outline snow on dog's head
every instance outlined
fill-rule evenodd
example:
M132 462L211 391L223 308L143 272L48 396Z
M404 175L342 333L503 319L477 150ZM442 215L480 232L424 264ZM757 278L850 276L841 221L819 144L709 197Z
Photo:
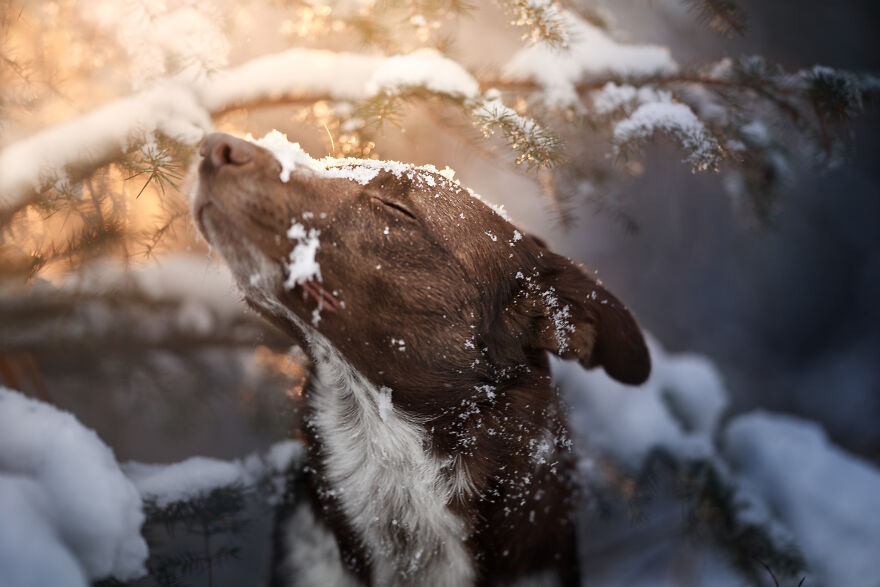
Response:
M544 350L578 360L587 367L602 366L614 377L631 384L644 381L651 366L641 332L626 308L582 269L548 250L539 240L525 235L495 211L437 169L390 162L343 159L314 160L276 131L257 141L247 141L215 133L202 143L199 187L193 201L193 214L199 229L230 265L249 303L265 316L302 341L310 336L301 326L310 323L374 383L396 389L416 381L424 393L451 387L457 374L469 381L495 382L527 364L545 365Z

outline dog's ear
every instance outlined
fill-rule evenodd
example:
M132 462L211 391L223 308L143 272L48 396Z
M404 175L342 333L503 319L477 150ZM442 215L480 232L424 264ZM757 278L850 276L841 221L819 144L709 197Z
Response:
M602 366L611 377L628 384L640 384L648 378L651 368L650 356L642 332L631 313L620 301L580 267L565 258L543 249L539 272L524 284L520 297L531 310L531 343L534 347L552 352L566 359L576 359L587 368Z

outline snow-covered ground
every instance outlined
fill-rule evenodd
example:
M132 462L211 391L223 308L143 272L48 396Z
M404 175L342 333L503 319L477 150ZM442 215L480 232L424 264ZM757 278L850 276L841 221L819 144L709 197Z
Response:
M111 450L90 430L81 425L73 415L5 388L0 388L0 541L0 578L4 587L83 586L94 580L113 576L121 580L136 578L146 573L147 544L139 532L144 519L140 495L134 485L122 472Z
M782 546L789 541L797 545L810 570L805 585L876 587L880 573L880 560L876 555L880 539L880 471L830 443L820 425L786 415L757 412L742 414L725 423L721 418L728 401L722 378L709 360L694 354L675 355L666 353L655 340L649 340L653 364L652 376L639 388L625 387L598 371L585 371L575 363L552 358L553 375L572 406L571 426L586 454L582 463L584 470L592 469L595 457L607 457L636 474L654 451L661 450L682 464L697 461L709 462L736 494L736 514L741 525L758 524ZM665 580L652 575L662 571L650 557L666 552L661 564L670 564L670 547L655 544L651 552L636 554L634 559L615 568L614 561L603 561L609 572L608 587L620 585L666 585ZM725 585L733 577L731 569L722 563L718 553L710 548L701 554L705 566L702 584ZM645 577L634 576L631 569L638 559L644 562ZM630 527L628 540L636 549L640 532ZM664 525L667 540L676 532L676 524Z
M698 355L670 355L651 339L654 373L645 385L636 389L619 385L599 371L585 371L575 363L553 360L553 374L571 404L571 421L587 471L598 458L609 458L627 470L638 473L651 453L661 449L683 463L699 459L713 463L738 494L738 515L746 521L762 524L798 545L809 566L808 585L875 587L880 568L875 548L880 542L880 471L832 445L818 425L787 416L759 412L740 415L725 423L722 416L728 400L721 378L711 363ZM292 440L275 445L266 452L231 461L194 457L173 465L118 464L111 450L72 415L8 389L0 389L0 562L5 587L83 585L100 578L132 579L144 574L147 546L139 531L144 520L142 499L160 507L206 494L219 487L251 487L269 480L279 490L283 471L302 462L302 446ZM665 569L681 557L697 560L698 585L737 585L740 580L715 547L683 546L676 538L680 505L660 499L645 524L614 525L584 517L585 561L594 584L609 587L667 585Z

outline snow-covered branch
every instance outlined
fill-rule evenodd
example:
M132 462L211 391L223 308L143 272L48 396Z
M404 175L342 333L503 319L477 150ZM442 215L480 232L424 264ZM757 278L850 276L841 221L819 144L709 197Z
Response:
M480 88L475 79L459 65L433 51L425 50L408 55L387 57L304 49L293 49L276 55L265 56L218 74L201 83L168 82L141 93L99 107L83 116L43 131L4 149L0 154L0 217L10 214L30 202L39 194L62 182L76 182L101 167L121 158L128 151L154 140L160 135L184 145L194 146L214 127L210 119L235 109L296 100L312 102L325 99L344 101L364 100L383 92L392 94L405 89L420 88L430 92L461 98L472 98Z
M144 519L139 493L121 471L111 450L90 430L82 426L73 415L0 386L0 520L0 565L5 585L67 585L84 587L92 581L112 576L125 581L144 575L147 546L139 531Z
M157 81L148 90L99 107L86 114L8 146L0 152L0 222L50 190L67 193L70 186L97 170L157 141L170 140L192 150L219 117L233 110L326 101L353 106L339 109L350 113L339 124L347 132L366 132L370 122L379 122L404 100L432 96L452 104L487 136L499 129L517 155L516 162L549 166L563 146L559 138L573 117L602 118L613 153L661 130L676 138L696 168L716 168L718 160L728 157L736 167L747 160L765 166L781 157L781 150L762 151L763 156L747 158L736 155L744 144L742 127L757 116L741 114L752 104L766 104L807 135L815 125L825 160L833 161L836 151L834 125L861 109L864 95L878 92L877 78L818 67L791 75L757 58L726 60L702 70L683 69L663 46L622 43L605 29L548 1L512 4L556 23L552 28L565 32L565 49L538 42L515 53L497 76L476 77L459 63L430 48L393 56L299 48L260 57L233 68L190 76L178 75ZM606 91L609 84L647 90L664 99L642 102L623 118L593 109L596 91ZM530 113L565 113L561 130ZM718 18L733 14L725 3L694 3L718 9ZM758 182L738 182L754 191L764 189ZM502 99L526 97L513 108Z
M118 159L127 151L155 139L158 133L185 144L195 145L212 125L209 115L191 90L181 86L162 85L145 92L104 105L80 117L42 131L26 139L5 148L0 154L0 217L24 206L38 194L59 183L78 181L95 170Z
M819 425L792 417L758 412L740 414L728 422L722 417L729 401L722 379L712 363L700 356L667 354L654 340L649 340L653 369L650 379L639 389L626 388L600 371L585 371L576 364L551 357L553 377L570 401L572 430L578 430L583 446L592 448L581 463L581 470L607 484L601 462L604 457L640 479L657 455L663 455L681 475L690 477L701 515L708 515L716 537L734 558L744 553L729 551L746 548L744 563L754 565L757 554L791 566L802 556L816 584L870 587L880 573L880 565L867 546L880 540L880 471L834 446ZM803 568L776 569L781 572L802 573Z

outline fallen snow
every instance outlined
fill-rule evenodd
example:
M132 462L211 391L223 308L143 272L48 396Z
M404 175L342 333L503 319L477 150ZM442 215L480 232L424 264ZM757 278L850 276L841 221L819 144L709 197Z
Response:
M383 386L379 388L378 405L378 412L380 417L383 422L387 421L387 418L393 413L392 394L392 390L387 387Z
M687 104L664 101L643 103L627 118L616 123L613 132L613 143L618 151L624 146L632 142L647 139L658 131L666 131L679 140L685 150L689 153L688 160L702 168L714 157L718 149L718 143L708 132L705 126Z
M287 234L288 238L297 242L289 255L288 275L284 285L290 290L298 285L314 279L318 281L322 280L319 264L316 259L317 250L320 246L319 236L321 232L315 229L307 230L304 226L294 220Z
M63 585L69 587L85 587L90 584L79 562L68 546L58 536L51 517L46 514L49 509L43 487L32 479L0 473L0 559L3 587L43 587L49 585Z
M677 455L695 458L712 454L712 439L713 429L728 401L721 377L710 362L693 355L671 355L666 353L657 342L649 338L648 344L652 359L652 372L648 381L640 387L626 386L615 381L600 370L584 370L576 361L564 361L550 354L553 381L561 388L572 405L571 429L581 431L584 445L600 450L635 471L640 469L651 451L661 448Z
M438 54L425 50L409 55L386 57L308 49L293 49L282 53L261 57L211 76L185 74L172 80L161 80L142 92L100 106L81 116L39 132L0 151L0 211L17 209L41 192L57 184L72 181L120 158L126 150L153 141L158 133L187 145L195 146L213 127L211 115L245 104L293 96L326 97L330 99L354 101L370 97L371 92L403 85L414 85L455 96L470 96L476 93L476 82L460 65ZM198 56L199 67L209 69L223 63L225 56L215 62L203 61L205 47L217 46L217 41L200 38L180 41L204 46L165 46L160 49L170 56ZM177 21L178 15L193 14L194 7L167 11L167 18ZM209 23L203 19L192 26L209 27Z
M471 98L479 94L479 85L475 78L458 63L444 56L435 50L425 48L406 55L392 56L383 61L373 74L366 86L367 95L375 95L382 92L392 94L398 93L402 90L413 87L422 87L433 92L446 94L458 98Z
M619 85L613 82L608 82L600 90L594 91L590 95L595 113L599 115L606 115L622 109L629 115L634 106L655 102L671 102L672 94L666 91L656 89L650 86L635 87L627 84Z
M740 415L722 428L719 421L728 401L721 377L710 361L699 356L667 354L654 339L648 339L653 367L650 379L640 387L621 386L599 370L586 371L575 362L551 357L552 378L560 386L571 406L570 425L581 437L581 447L614 460L635 474L641 470L651 452L660 449L682 464L697 459L711 463L721 477L736 493L736 519L743 527L756 526L763 528L777 545L795 545L802 552L813 575L806 584L874 587L880 574L880 559L876 555L880 537L880 471L832 445L819 425L788 416L771 415L759 412ZM585 471L592 468L591 456L583 460ZM723 440L719 449L715 440L719 433Z
M77 295L105 297L115 295L143 296L152 301L174 304L178 307L175 324L183 331L206 335L241 315L242 307L233 279L227 267L204 255L175 254L164 256L159 263L152 259L140 262L134 261L123 263L113 260L98 260L83 267L80 271L68 274L58 284L59 289ZM105 320L99 308L87 314L93 327L108 330L119 326L109 318ZM158 323L145 323L143 334L153 333L159 336Z
M110 294L121 291L136 291L155 301L195 301L220 314L227 315L238 314L241 310L240 298L235 290L234 280L226 266L204 255L179 253L163 256L160 263L154 260L118 262L104 259L88 264L78 271L67 275L58 285L61 289L81 294Z
M249 478L239 463L204 457L192 457L181 462L168 465L128 462L123 465L124 472L132 481L143 498L154 501L158 507L165 507L171 503L189 500L207 493L216 488L238 485L244 485Z
M275 100L287 96L326 96L329 100L356 101L368 97L367 86L374 73L385 60L385 56L311 49L296 48L280 53L256 58L240 66L218 73L200 90L206 110L217 112L245 103L251 103L261 100Z
M362 185L366 185L376 177L381 170L378 168L372 168L362 165L357 165L350 164L346 165L326 167L323 174L327 177L348 179Z
M414 182L416 186L427 188L443 188L456 192L465 191L472 197L484 203L505 220L510 220L504 208L486 201L471 189L461 187L458 181L454 179L455 171L448 167L441 170L430 164L420 166L391 160L381 160L327 157L315 160L303 150L298 143L291 143L285 134L273 129L259 140L247 134L246 139L270 151L282 165L281 179L286 182L292 173L301 169L307 169L307 173L329 178L339 178L365 185L382 172L389 172L400 178L405 177ZM288 282L290 288L309 279L309 275L320 274L311 272L319 269L314 261L314 253L318 249L317 240L318 232L313 233L292 227L293 238L297 239L299 250L294 261L292 252L291 264L297 267L296 273L300 278Z
M812 570L818 575L819 584L853 587L876 587L880 571L880 559L877 555L880 542L880 471L831 444L820 425L793 417L756 412L738 417L729 424L724 435L724 451L739 479L766 502L770 509L793 533Z
M0 538L0 567L4 586L77 585L112 576L124 581L144 576L147 546L139 531L144 520L138 491L121 471L111 450L90 430L84 427L70 414L0 386Z
M196 145L213 126L209 114L199 103L192 91L180 85L162 84L150 90L108 104L72 120L46 129L0 151L0 210L15 208L34 195L68 176L66 170L72 170L74 175L96 169L118 159L128 147L151 142L156 133L161 133L172 139L188 145Z
M621 43L613 39L604 31L563 9L561 14L570 39L568 50L560 50L540 44L523 49L516 53L504 68L504 77L516 81L534 81L544 88L547 103L554 106L570 106L578 103L575 85L592 77L607 75L625 78L643 78L675 73L678 68L667 48L653 45L633 45Z
M135 485L143 499L152 501L159 507L204 496L216 489L234 487L243 489L256 486L266 480L276 481L292 466L299 466L304 458L304 448L299 442L288 440L273 444L265 454L252 454L243 459L225 460L196 456L174 464L148 464L132 461L123 464L122 469ZM283 488L283 480L275 486L276 493Z
M240 66L217 74L199 90L206 109L215 112L262 100L276 100L288 96L316 96L339 101L356 101L368 98L382 92L394 94L406 88L421 87L433 92L442 93L455 97L474 97L480 89L475 79L459 64L430 49L421 49L407 55L383 56L312 49L296 48L284 52L255 59Z
M284 134L276 130L272 130L260 139L254 139L249 133L246 137L247 140L271 152L282 167L280 177L283 182L288 182L292 172L302 167L308 172L315 172L321 169L320 164L304 151L298 143L291 143Z

